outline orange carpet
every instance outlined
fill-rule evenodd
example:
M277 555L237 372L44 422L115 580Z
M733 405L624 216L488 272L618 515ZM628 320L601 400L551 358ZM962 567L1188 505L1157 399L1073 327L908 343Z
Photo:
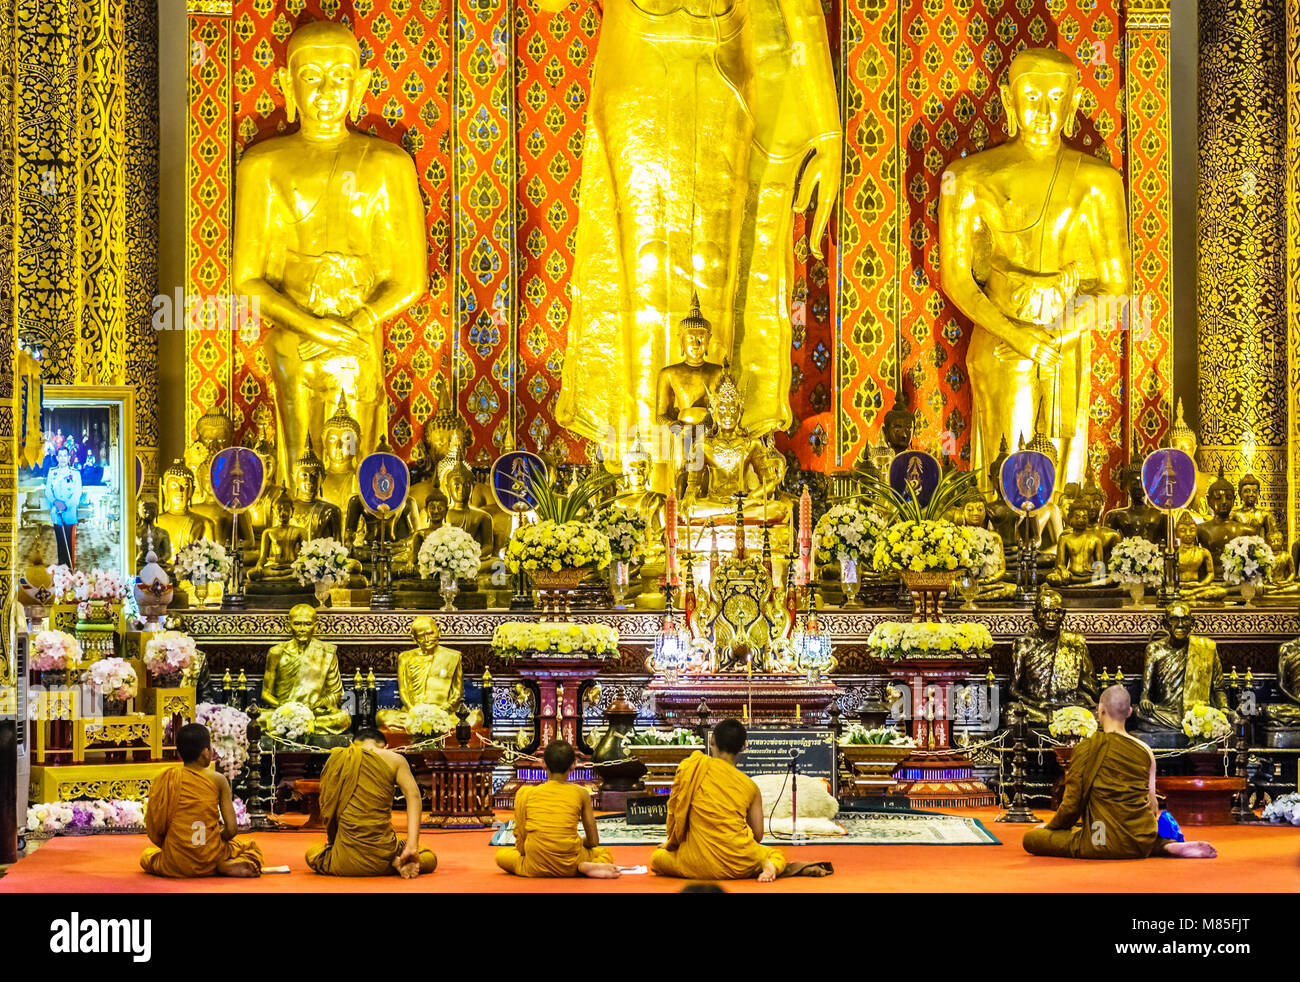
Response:
M831 879L787 879L768 886L751 881L727 885L732 891L849 892L1295 892L1300 889L1300 829L1238 826L1187 830L1216 844L1220 858L1210 861L1156 859L1126 862L1091 862L1028 857L1019 844L1027 826L994 825L997 809L972 810L1004 844L1000 846L884 846L800 847L789 850L794 858L831 860L837 871ZM292 873L245 880L168 881L141 873L136 860L146 842L143 836L57 837L14 865L0 881L0 893L47 892L103 893L160 892L557 892L674 892L683 884L651 875L624 877L617 881L522 880L496 870L490 830L466 832L423 833L420 840L439 854L438 872L409 882L394 878L338 879L312 874L302 858L307 846L325 840L322 833L281 832L256 836L269 865L290 865ZM617 848L614 858L622 865L648 864L651 846Z

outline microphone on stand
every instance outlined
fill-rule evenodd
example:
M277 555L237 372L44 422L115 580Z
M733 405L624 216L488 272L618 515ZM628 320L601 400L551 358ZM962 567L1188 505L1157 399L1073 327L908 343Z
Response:
M797 749L793 748L789 751L790 761L789 766L792 773L792 839L798 835L797 790L797 780L798 774L797 770L799 753Z

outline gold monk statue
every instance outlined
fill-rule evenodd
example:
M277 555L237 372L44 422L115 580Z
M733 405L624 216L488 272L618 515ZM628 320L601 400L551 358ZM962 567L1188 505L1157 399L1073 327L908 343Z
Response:
M300 703L313 710L315 717L314 732L328 734L345 733L351 728L351 717L341 707L343 690L336 645L316 639L317 615L313 606L304 603L294 606L289 612L290 639L274 644L268 651L261 695L262 704L261 723L264 729L271 714L280 705L290 702Z
M1135 714L1137 729L1146 731L1175 730L1181 732L1184 714L1198 704L1213 706L1224 712L1231 720L1234 715L1229 708L1223 673L1215 642L1209 638L1193 634L1195 623L1189 603L1180 600L1169 605L1164 616L1166 635L1147 644L1141 698Z
M676 326L698 292L702 314L713 324L712 362L729 361L747 380L743 423L758 436L789 426L792 329L789 291L793 278L793 216L816 202L807 240L817 258L839 186L844 142L823 9L817 0L730 0L714 4L669 0L611 0L604 5L585 128L571 316L557 414L560 424L595 441L650 439L655 421L658 376L678 348ZM542 9L556 13L568 0L537 0ZM605 450L620 459L628 443Z
M1226 596L1226 588L1220 584L1216 584L1213 558L1209 551L1200 543L1196 524L1189 511L1183 511L1175 525L1180 596L1190 600L1220 600Z
M322 422L343 392L361 421L361 457L369 453L378 435L387 432L382 324L408 308L425 291L428 272L424 213L413 159L399 144L348 129L348 116L358 117L373 73L363 67L356 37L342 24L319 20L299 26L288 39L285 65L274 76L285 98L287 120L302 119L297 131L260 140L245 150L237 169L232 280L238 293L256 298L262 317L272 325L265 343L281 430L280 451L281 473L288 472L289 454L312 437L320 445Z
M210 521L192 510L192 505L195 488L194 473L179 459L174 459L172 465L164 472L160 482L164 513L157 518L157 525L167 533L173 550L178 551L201 538L216 539L216 530Z
M411 633L418 647L399 654L398 663L398 680L402 709L380 710L376 716L380 725L391 730L407 730L409 710L420 704L436 705L453 714L460 706L463 695L462 661L459 653L440 644L440 629L435 619L428 616L418 616L412 620Z
M1271 509L1261 506L1259 502L1261 487L1260 481L1252 474L1246 474L1238 481L1237 492L1240 498L1240 504L1230 514L1230 519L1250 529L1246 534L1257 535L1268 541L1279 531L1277 519Z
M1098 575L1104 580L1104 561L1102 541L1094 529L1089 528L1089 506L1082 500L1076 500L1071 506L1068 514L1069 530L1060 536L1057 545L1057 557L1055 566L1045 575L1048 582L1059 585L1076 585L1092 583Z
M1086 642L1081 634L1063 631L1066 610L1061 594L1046 586L1039 591L1034 608L1035 631L1013 641L1010 692L1012 700L1024 706L1028 725L1043 730L1050 724L1054 710L1071 706L1094 707L1097 696L1096 678ZM1009 706L1004 709L1004 724L1010 724Z
M1080 97L1077 65L1060 50L1025 49L1014 58L1001 92L1010 140L953 162L943 176L939 204L939 245L942 290L973 323L966 360L973 402L971 466L981 473L1004 435L1031 432L1039 402L1046 408L1045 433L1059 440L1058 482L1081 480L1085 467L1090 373L1089 330L1093 322L1077 295L1124 296L1130 289L1128 218L1121 174L1104 161L1066 146L1061 138L1073 136Z
M288 579L293 577L292 565L307 538L306 534L301 527L291 524L293 513L293 501L283 489L277 489L274 499L274 524L264 529L261 536L259 553L256 565L247 573L251 580L275 579Z
M1300 728L1300 639L1293 639L1282 644L1278 650L1277 687L1285 701L1262 706L1260 715L1267 728Z
M1222 556L1227 543L1238 536L1253 534L1249 527L1231 518L1235 503L1235 491L1232 484L1223 475L1223 470L1220 466L1219 476L1208 486L1206 503L1213 517L1201 523L1197 530L1198 539L1209 552L1213 560L1216 578L1221 579L1223 575Z

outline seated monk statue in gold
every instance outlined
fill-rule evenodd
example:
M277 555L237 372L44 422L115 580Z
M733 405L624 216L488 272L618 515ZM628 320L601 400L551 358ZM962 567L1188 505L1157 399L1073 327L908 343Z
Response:
M1208 550L1199 542L1197 525L1189 511L1183 511L1175 526L1180 596L1190 600L1220 600L1226 596L1226 588L1220 584L1216 584L1213 558Z
M1261 706L1260 716L1267 728L1300 728L1300 639L1294 639L1281 644L1278 655L1277 686L1284 701Z
M173 550L177 552L194 542L204 538L215 540L216 530L210 521L192 510L195 482L193 472L179 459L174 459L173 463L164 473L161 479L163 514L157 517L157 525L166 532Z
M313 20L298 27L288 39L286 62L274 75L285 100L287 121L302 118L298 130L256 141L243 152L237 170L231 279L238 294L256 298L270 329L264 342L282 434L281 474L288 470L289 454L312 438L320 447L322 422L342 391L360 420L360 457L371 452L378 435L388 430L383 364L384 323L410 307L426 289L428 270L425 217L412 156L399 144L347 128L348 118L359 118L373 71L362 68L359 43L343 23Z
M1091 369L1090 338L1092 298L1127 295L1131 283L1128 220L1122 177L1116 169L1094 155L1065 146L1061 138L1073 136L1081 93L1075 61L1059 50L1042 48L1022 50L1014 59L1001 92L1010 140L952 162L944 176L939 203L939 247L942 290L973 323L966 360L972 395L972 467L981 474L1004 436L1033 432L1036 408L1044 406L1045 435L1060 440L1058 483L1081 480L1084 472ZM1079 296L1089 301L1080 312Z
M1247 534L1257 535L1268 541L1276 534L1280 535L1277 519L1271 509L1261 506L1259 501L1261 489L1260 481L1252 474L1246 474L1238 481L1237 492L1240 498L1240 504L1231 511L1230 519L1250 529Z
M1104 561L1102 541L1094 529L1089 528L1089 507L1084 500L1076 500L1071 506L1068 514L1069 528L1058 540L1056 565L1046 574L1048 582L1058 585L1082 585L1092 583L1099 574L1104 579Z
M1213 560L1216 579L1222 580L1223 575L1222 556L1227 543L1236 537L1252 534L1252 530L1231 517L1235 504L1235 491L1232 484L1226 480L1221 466L1218 475L1207 490L1206 503L1213 517L1201 523L1197 530L1198 540L1209 552Z
M274 499L274 524L263 530L257 563L248 573L249 580L288 580L294 577L293 564L306 539L306 534L301 527L292 524L293 502L283 488L277 490Z
M297 702L311 708L315 717L314 732L325 734L346 733L351 727L351 716L341 708L343 689L335 644L316 639L317 613L310 604L298 604L289 611L290 638L272 646L268 652L261 694L262 708L260 721L264 730L272 712L284 703Z
M1169 605L1164 616L1165 635L1147 644L1141 697L1136 712L1137 729L1144 731L1181 731L1184 714L1196 705L1207 705L1220 709L1231 719L1235 716L1229 708L1224 677L1215 642L1210 638L1194 635L1195 621L1189 604L1180 600Z
M398 661L398 680L402 709L380 710L377 715L378 724L386 729L406 731L408 715L413 706L424 704L435 705L453 714L460 706L463 695L462 657L454 650L440 645L440 629L435 619L428 616L418 616L412 620L411 632L417 646L400 654Z
M1035 631L1013 641L1011 674L1009 688L1012 702L1024 706L1028 724L1037 729L1046 729L1055 710L1071 706L1080 706L1090 709L1096 704L1097 688L1095 674L1085 639L1079 634L1062 630L1067 610L1061 594L1045 586L1038 593L1034 608ZM1003 711L1004 725L1010 725L1012 716L1009 704Z

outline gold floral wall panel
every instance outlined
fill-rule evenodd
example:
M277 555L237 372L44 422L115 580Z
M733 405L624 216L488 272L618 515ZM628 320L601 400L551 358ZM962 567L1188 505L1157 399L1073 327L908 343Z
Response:
M1286 90L1287 136L1285 165L1286 183L1286 297L1288 425L1287 439L1288 447L1287 462L1288 490L1285 515L1291 539L1298 535L1300 515L1300 0L1286 0Z

